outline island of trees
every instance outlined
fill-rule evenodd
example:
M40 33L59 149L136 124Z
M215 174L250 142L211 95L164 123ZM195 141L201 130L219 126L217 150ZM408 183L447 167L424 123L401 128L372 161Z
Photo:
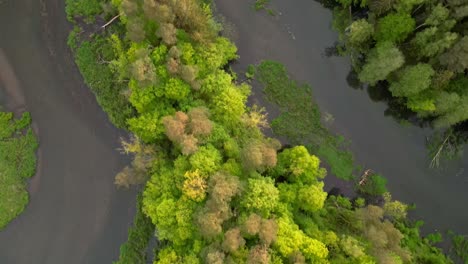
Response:
M209 2L194 0L80 0L67 0L67 13L76 25L70 36L69 43L76 55L76 61L87 83L114 124L130 131L135 136L122 143L122 151L135 155L133 162L116 176L116 185L123 186L143 183L145 187L140 199L134 225L129 232L129 240L121 248L120 258L116 263L146 263L146 254L150 239L154 235L159 240L155 249L154 263L388 263L452 263L440 250L432 245L439 240L437 234L422 238L419 233L419 223L412 223L406 219L408 207L385 193L381 203L373 204L363 198L350 199L346 197L329 195L323 189L323 180L327 173L313 152L300 145L285 149L277 140L265 137L261 129L268 124L264 114L258 107L246 107L246 101L250 91L249 85L235 82L232 74L225 70L229 61L236 59L236 47L227 39L219 35L222 26L214 20ZM378 49L396 50L395 44L389 42ZM407 70L411 72L427 65Z

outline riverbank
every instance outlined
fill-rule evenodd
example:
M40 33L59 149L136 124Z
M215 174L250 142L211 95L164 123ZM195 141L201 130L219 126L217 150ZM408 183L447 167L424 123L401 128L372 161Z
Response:
M16 82L24 94L25 104L32 115L39 131L43 164L38 170L41 180L35 183L30 202L24 213L0 233L0 262L9 264L36 263L108 263L117 259L119 246L124 242L135 211L135 191L117 191L113 183L115 174L128 162L127 158L120 155L117 150L119 137L127 135L113 127L97 104L93 95L85 85L74 63L66 42L70 27L66 20L63 1L54 0L34 1L25 1L5 1L0 4L0 31L2 35L0 46L16 77Z
M414 127L403 127L390 117L384 115L386 104L372 102L364 91L352 89L345 81L350 70L350 64L347 58L325 56L325 48L332 46L337 39L337 35L331 30L331 13L317 2L306 0L292 2L272 1L269 6L277 12L278 16L255 12L248 1L235 2L224 0L215 1L217 10L226 20L230 30L230 35L238 47L240 57L232 67L237 72L245 72L248 65L258 63L265 58L280 61L291 73L293 79L310 84L313 88L314 97L321 110L332 115L334 119L331 129L351 141L350 149L353 153L357 163L372 169L388 178L388 187L394 198L410 204L415 202L417 209L411 214L418 219L423 219L426 223L422 230L429 231L451 229L460 234L468 234L468 227L465 223L468 219L468 213L464 208L468 195L465 191L468 184L468 160L455 161L448 167L436 170L429 169L429 162L426 156L425 139L431 131ZM254 87L253 94L261 98L262 91ZM276 112L267 106L267 112L272 113Z

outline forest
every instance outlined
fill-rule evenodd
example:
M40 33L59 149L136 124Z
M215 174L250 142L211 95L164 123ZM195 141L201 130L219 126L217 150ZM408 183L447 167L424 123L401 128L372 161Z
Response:
M461 0L433 1L421 0L400 1L390 0L365 0L361 1L340 0L326 5L334 6L334 28L340 33L341 51L350 57L359 81L375 87L382 86L390 92L396 104L407 109L437 128L446 128L461 124L468 119L468 79L466 72L468 65L468 39L467 32L468 2Z
M120 258L115 263L147 263L150 239L155 236L158 242L154 250L154 263L436 263L453 263L441 250L434 246L440 239L440 234L432 234L423 238L418 231L422 223L407 220L409 206L393 199L388 192L383 193L378 204L367 196L352 198L325 193L323 179L328 175L317 155L320 150L315 145L284 147L278 140L264 136L261 130L269 125L261 107L245 105L251 89L247 82L237 82L227 64L237 58L237 48L229 39L219 36L223 25L216 20L209 2L194 0L82 0L67 0L67 15L75 24L68 42L75 54L78 67L102 107L116 126L127 129L133 136L122 142L122 152L133 155L134 160L115 177L115 184L121 188L143 183L144 189L138 200L138 211L127 242L121 247ZM394 42L386 42L369 53L376 58L368 69L388 69L388 63L382 66L379 58L392 59L400 57L402 66L404 57ZM465 119L464 113L439 110L437 123L450 125ZM371 74L363 70L362 80L374 83L386 78L383 73ZM437 75L430 63L408 68L407 74L432 68L429 78ZM452 67L453 72L453 77L445 82L448 88L456 81L464 77ZM464 96L450 89L442 92L462 101ZM270 86L272 99L281 94L278 85ZM389 37L387 33L379 33L379 38L399 40L402 36ZM401 88L409 77L401 78ZM268 85L268 76L264 75L264 83ZM399 56L388 56L389 50ZM418 98L416 105L425 105Z

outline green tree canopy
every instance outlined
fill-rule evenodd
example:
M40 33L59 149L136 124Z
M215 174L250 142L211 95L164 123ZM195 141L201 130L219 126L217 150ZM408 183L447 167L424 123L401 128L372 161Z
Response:
M455 45L444 54L440 58L440 64L447 66L448 69L457 72L464 72L468 67L468 36L464 36L464 37L454 44Z
M402 69L401 73L397 74L397 79L391 83L390 88L389 88L393 95L397 97L410 97L416 95L422 91L428 89L431 84L431 78L434 74L434 71L431 66L432 65L420 63L413 66L407 66L403 69Z
M385 80L389 74L401 67L404 63L404 57L402 53L395 45L390 42L384 42L378 44L375 48L370 51L366 62L358 76L360 81L375 85L378 81Z
M380 19L377 24L377 29L374 37L377 42L385 42L387 41L397 43L401 42L406 39L409 34L414 30L416 24L414 19L409 14L405 13L391 13L386 16Z

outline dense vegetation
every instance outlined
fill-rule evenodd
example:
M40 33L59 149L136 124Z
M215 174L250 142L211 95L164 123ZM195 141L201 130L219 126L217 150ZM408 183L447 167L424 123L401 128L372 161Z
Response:
M24 210L29 200L28 193L26 189L26 181L34 175L36 167L36 158L35 154L38 144L30 126L31 120L29 113L24 113L19 119L15 119L12 113L4 112L0 112L0 230L4 227Z
M147 251L150 240L153 235L154 231L154 226L149 218L143 213L142 208L142 196L139 194L137 202L137 210L134 221L133 226L129 229L128 234L128 241L123 244L120 248L120 253L119 260L113 263L116 264L147 263Z
M96 93L102 105L112 104L113 96L126 100L136 112L132 115L121 115L122 109L115 107L104 108L112 116L126 117L126 127L136 136L133 140L123 143L123 150L135 156L133 163L116 176L116 184L123 186L145 182L141 210L154 225L159 244L153 263L380 263L451 263L428 239L420 239L417 226L408 225L405 219L407 206L395 200L387 193L381 206L369 204L362 198L352 200L339 196L329 196L323 189L326 170L321 167L319 159L302 146L282 149L277 140L265 137L260 129L267 124L264 114L257 107L247 108L246 101L251 88L247 85L233 83L233 76L223 69L229 61L236 58L236 47L228 40L218 35L221 26L213 18L209 4L195 0L113 0L111 4L102 2L102 10L93 14L104 14L106 19L119 15L119 19L99 35L89 36L89 41L72 34L71 44L75 47L77 60L87 82L97 91L102 87L119 87L106 97ZM147 234L152 231L144 217L137 216L129 241L122 249L120 263L140 263L144 256L142 249L148 242ZM113 78L101 79L88 71L87 67L99 67ZM83 46L90 52L80 53ZM93 57L98 61L83 59ZM78 12L68 9L71 14Z
M276 135L285 137L292 145L304 145L311 153L316 153L331 166L331 172L338 177L342 179L350 180L354 178L354 173L360 170L354 163L352 155L346 148L346 143L342 137L335 136L322 124L323 119L317 105L311 100L312 96L312 89L309 85L297 83L296 81L290 79L284 66L277 62L271 61L264 61L259 64L254 73L255 78L264 86L263 90L268 100L278 106L280 110L280 115L274 119L271 126Z
M468 38L467 34L468 2L459 0L435 1L423 0L365 0L361 1L337 0L338 7L334 9L334 26L340 33L340 37L346 54L350 55L355 70L360 81L372 85L385 86L394 98L395 104L403 106L415 113L420 117L430 121L436 127L449 127L468 120L468 78L466 74L468 66Z

